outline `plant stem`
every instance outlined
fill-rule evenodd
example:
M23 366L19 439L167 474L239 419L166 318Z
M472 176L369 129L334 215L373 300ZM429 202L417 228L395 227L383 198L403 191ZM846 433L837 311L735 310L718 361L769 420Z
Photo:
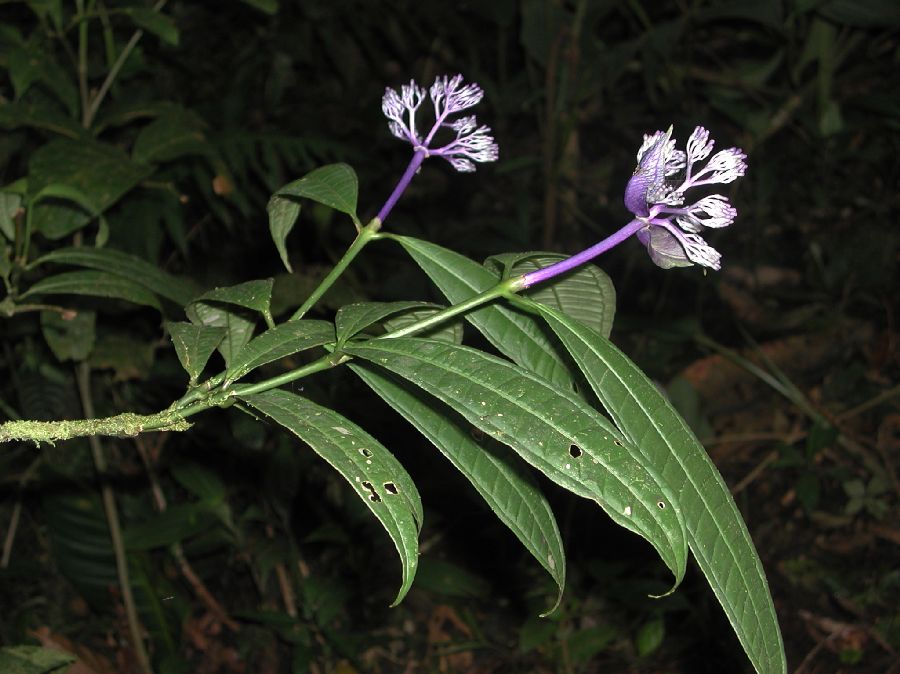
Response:
M395 187L391 194L378 213L377 218L383 224L402 194L406 190L412 179L427 156L427 150L423 148L416 151L413 156L407 168Z
M647 225L641 220L636 218L608 237L579 253L557 263L523 275L513 280L511 291L516 292L564 273L584 264L622 242Z
M140 623L130 584L128 565L117 507L114 493L108 481L106 460L98 436L92 434L88 439L91 447L94 463L102 484L101 491L113 548L119 584L133 646L141 670L146 674L152 674L151 664L143 640L143 629ZM82 361L77 367L76 377L85 418L94 419L94 410L90 386L90 367L86 361Z
M356 238L339 261L317 287L291 317L290 321L298 320L303 317L328 290L370 240L374 239L381 226L381 221L376 217L358 232Z

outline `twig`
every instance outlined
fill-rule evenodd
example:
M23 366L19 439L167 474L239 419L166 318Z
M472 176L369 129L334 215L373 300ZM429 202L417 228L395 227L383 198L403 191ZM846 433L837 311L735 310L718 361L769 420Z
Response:
M0 558L0 568L4 569L8 567L11 556L12 549L21 515L22 507L21 492L15 502L10 522L4 542L2 554ZM43 460L43 454L34 459L22 475L19 481L18 489L20 493Z
M101 443L97 435L92 435L88 437L95 465L101 481L101 491L113 548L119 584L133 646L140 668L145 674L152 674L150 660L143 641L143 629L140 623L130 583L127 559L115 497L107 478L107 466ZM94 417L94 409L90 386L90 367L86 361L81 361L76 369L76 379L85 417L89 419Z

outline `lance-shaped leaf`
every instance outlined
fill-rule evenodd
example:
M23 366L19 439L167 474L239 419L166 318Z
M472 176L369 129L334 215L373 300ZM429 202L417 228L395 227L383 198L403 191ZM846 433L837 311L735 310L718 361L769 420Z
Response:
M677 497L652 468L639 460L640 454L607 420L572 393L562 390L529 371L478 350L428 339L403 337L376 339L343 347L343 352L369 360L401 376L444 402L482 431L514 449L520 456L555 482L576 494L596 501L617 523L647 539L657 550L679 583L683 577L687 554L684 525L675 503Z
M411 301L400 301L396 302L375 302L355 303L343 306L337 313L335 317L335 326L338 348L346 341L373 324L378 322L387 317L404 311L431 306L427 303Z
M84 271L67 272L45 278L32 285L21 297L23 299L33 295L48 294L61 294L94 296L121 299L137 304L160 308L158 298L143 286L121 277L99 271Z
M749 658L760 674L780 673L787 671L780 630L763 568L746 526L722 477L686 423L647 376L611 343L583 325L548 307L530 303L548 322L578 364L594 391L617 425L676 491L687 529L690 548L724 610Z
M299 320L283 323L259 335L244 346L230 364L226 373L226 384L239 379L257 367L280 359L307 349L335 341L334 325L325 321L311 320Z
M216 288L197 297L193 301L218 302L235 305L250 309L261 313L268 325L272 326L274 322L270 310L270 304L274 279L269 278L241 283L233 286Z
M340 163L320 167L305 176L282 187L271 198L267 207L271 235L281 258L288 271L292 271L288 258L285 241L300 214L300 205L297 199L309 199L323 204L350 216L356 225L361 226L356 212L358 192L358 181L354 170L347 164Z
M360 427L337 413L290 392L278 389L241 398L248 404L294 433L324 459L348 481L356 494L379 520L395 544L402 562L402 581L400 589L392 605L398 604L407 593L413 581L418 563L418 535L423 519L422 504L416 487L408 473L386 448Z
M500 305L491 305L469 312L465 316L493 345L517 363L566 390L573 390L575 386L573 377L556 347L541 330L540 326L532 319ZM388 237L401 244L404 248L447 298L450 304L457 304L497 284L499 277L479 264L453 251L422 240L403 236L392 235Z
M377 394L423 434L475 488L490 508L549 573L558 587L557 600L547 613L552 613L560 603L565 585L565 555L557 524L549 504L525 466L510 460L509 451L485 434L480 444L473 439L470 426L456 414L437 401L428 399L413 387L369 364L349 364L350 368Z
M117 275L144 286L158 295L171 300L182 306L188 303L197 292L192 284L161 270L160 268L138 257L115 250L103 248L78 247L54 250L39 258L30 264L29 269L50 262L85 267Z
M189 375L191 386L195 385L198 378L209 358L224 338L227 330L220 326L197 325L185 322L168 322L166 326L171 336L179 360Z

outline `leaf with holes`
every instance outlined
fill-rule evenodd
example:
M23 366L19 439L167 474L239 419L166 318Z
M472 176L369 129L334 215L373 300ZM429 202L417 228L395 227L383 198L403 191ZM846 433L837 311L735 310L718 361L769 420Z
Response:
M133 282L140 284L157 294L184 306L196 295L197 291L191 283L167 273L155 265L141 258L112 249L102 248L79 247L58 249L47 253L30 264L28 268L33 268L49 262L84 267L107 272L126 278Z
M572 393L559 389L543 378L501 359L471 348L426 339L403 337L376 339L346 346L344 352L370 361L401 376L444 402L482 431L512 448L525 460L561 486L576 494L596 501L616 523L642 536L654 546L679 583L684 575L687 553L684 525L679 510L671 505L677 499L668 484L638 458L640 454L607 420Z
M508 455L509 450L485 435L481 444L473 439L470 426L456 414L437 401L429 400L413 387L369 364L349 364L350 368L377 394L423 434L475 488L493 512L515 535L552 577L559 590L555 603L546 613L551 613L559 606L565 584L565 556L558 526L549 504L527 469Z
M170 334L178 359L190 377L190 384L195 385L198 378L209 358L224 338L227 330L220 326L197 325L186 322L169 322L165 324Z
M689 545L746 652L758 672L766 674L786 671L785 656L779 627L764 570L746 526L724 481L702 446L681 417L647 376L612 344L584 326L548 307L530 303L549 323L580 367L590 385L622 432L635 443L646 463L654 466L676 492L687 529Z
M338 348L349 339L373 324L378 322L391 315L410 310L431 306L427 303L412 301L399 301L397 302L369 302L348 304L339 309L335 318L335 326Z
M418 563L418 535L423 519L423 511L419 494L411 478L402 466L387 449L357 425L333 411L292 393L282 390L271 390L264 393L240 397L248 404L294 433L324 459L348 481L357 495L378 519L394 542L402 561L402 581L400 589L392 605L397 605L407 593L413 581Z
M537 322L510 309L499 305L489 305L467 313L465 318L477 328L496 348L510 357L518 364L568 391L574 390L574 379L558 349L543 332ZM387 235L392 239L400 243L452 304L456 304L492 287L499 281L499 277L475 262L453 251L422 240L403 236Z
M284 323L264 332L245 345L231 362L226 373L226 384L239 379L254 369L263 365L302 351L331 342L335 340L334 326L326 321L310 320L298 320Z
M137 304L144 305L159 309L160 305L157 297L143 286L121 277L98 271L76 271L66 272L45 278L32 285L27 291L20 296L23 299L34 295L55 294L82 295L121 299Z

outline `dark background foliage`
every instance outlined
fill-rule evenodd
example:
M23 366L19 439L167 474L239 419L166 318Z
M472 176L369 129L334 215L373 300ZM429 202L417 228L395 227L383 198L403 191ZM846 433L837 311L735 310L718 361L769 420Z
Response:
M793 672L888 672L900 646L898 353L895 324L900 125L900 11L891 0L646 2L519 0L488 2L168 2L163 23L147 20L145 2L89 2L85 85L94 92L138 26L146 29L92 120L79 104L76 7L52 2L0 3L0 184L39 177L67 156L53 143L101 141L131 153L147 141L151 124L172 146L105 211L107 227L38 228L29 257L106 236L106 246L134 254L203 288L275 276L275 314L289 314L353 239L353 227L324 207L306 207L287 243L295 273L286 275L268 233L265 206L272 191L321 164L347 161L360 176L360 217L372 217L406 166L411 149L391 136L379 107L384 88L460 72L487 92L476 112L500 143L500 161L463 175L438 160L428 161L390 218L390 230L428 239L479 260L494 253L523 250L579 251L628 221L621 198L643 133L673 126L680 140L701 123L723 147L738 145L748 152L749 174L728 189L740 213L736 224L709 237L725 257L722 273L657 269L634 240L598 260L618 287L618 314L613 339L657 380L696 429L737 497L769 576ZM191 432L107 442L112 483L120 507L138 604L156 668L164 672L625 672L744 672L745 658L704 579L694 571L674 597L650 600L668 581L650 546L612 525L599 510L542 482L558 516L569 556L569 582L561 611L540 620L553 594L550 580L435 451L344 371L304 380L304 393L345 413L378 437L408 467L426 502L422 565L412 593L398 608L387 609L400 574L391 543L328 466L285 434L229 409L200 416ZM87 441L41 447L5 445L0 456L0 520L5 531L0 590L0 639L4 644L44 642L72 648L91 671L135 671L116 584L111 545ZM58 306L97 317L81 342L68 331L62 347L52 342L53 318L3 301L1 400L5 418L81 417L72 362L89 359L97 414L160 410L184 392L185 380L156 311L109 299L63 296ZM371 246L315 311L327 318L347 300L439 299L401 250L383 243ZM13 274L25 288L49 272L40 268ZM18 249L1 237L6 279ZM6 233L23 224L5 210ZM164 305L165 316L180 321L179 309Z

